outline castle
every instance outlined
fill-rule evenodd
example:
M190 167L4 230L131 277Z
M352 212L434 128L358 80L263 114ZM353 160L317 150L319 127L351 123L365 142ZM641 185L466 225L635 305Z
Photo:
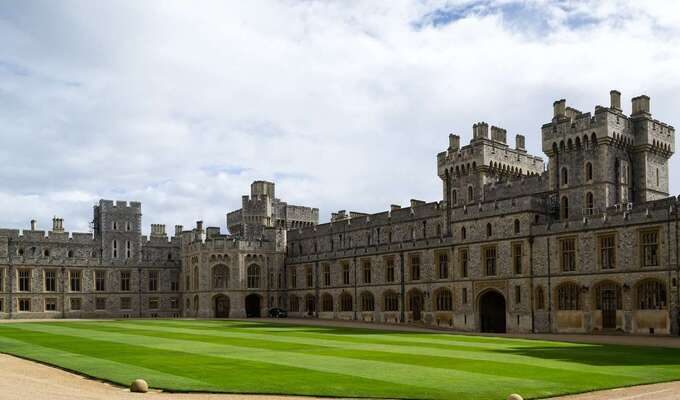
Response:
M470 144L461 147L459 135L450 135L447 149L437 155L437 172L442 184L442 198L432 203L412 199L407 207L392 205L390 210L375 214L341 211L333 214L329 223L319 224L318 209L288 204L275 197L275 184L257 180L242 201L242 209L227 214L228 235L199 221L191 231L176 225L173 238L168 238L163 225L152 225L149 238L141 235L141 204L102 200L94 208L93 233L65 233L62 219L55 218L47 235L32 223L31 230L0 229L0 318L244 317L265 315L270 307L286 308L293 317L349 319L385 323L408 323L484 332L578 332L619 331L636 334L680 334L678 304L680 299L679 232L679 199L669 196L668 160L674 152L674 128L651 117L649 96L633 97L631 116L622 112L619 92L611 90L609 107L597 106L592 114L567 107L565 99L554 102L552 119L541 127L542 147L548 162L526 152L524 135L516 135L514 148L507 143L507 130L482 122L474 124Z

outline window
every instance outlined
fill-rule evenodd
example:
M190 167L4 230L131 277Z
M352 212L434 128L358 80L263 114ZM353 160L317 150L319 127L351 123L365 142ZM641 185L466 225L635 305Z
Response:
M521 304L521 287L520 285L516 285L514 286L515 302L517 304Z
M350 283L350 268L349 264L343 264L343 284L345 285L349 285Z
M149 287L149 291L158 291L159 289L158 285L159 277L159 271L149 271L148 273L149 279L148 283Z
M194 266L193 271L193 278L192 282L194 291L200 290L199 289L199 283L200 285L199 278L199 271L197 266Z
M545 307L545 301L544 292L542 287L538 287L537 289L536 287L536 308L539 310L543 310Z
M652 266L659 266L658 257L659 250L658 237L658 231L653 231L641 232L641 263L643 267Z
M329 294L323 294L321 300L322 298L322 305L321 303L322 311L323 312L332 312L333 310L333 299L331 295Z
M57 311L57 302L55 298L49 298L45 299L45 311L50 311L52 312Z
M0 312L4 312L4 299L0 298Z
M657 167L656 172L656 186L659 187L660 185L660 177L659 170Z
M614 299L607 299L609 300L613 300L615 306L618 311L622 308L622 299L621 286L613 282L609 281L604 281L596 286L595 291L595 307L598 311L603 309L603 299L604 295L613 295Z
M592 215L595 213L594 210L594 197L592 192L588 192L587 194L586 192L586 215Z
M560 213L561 219L565 219L565 220L569 218L569 203L568 198L565 196L561 198Z
M174 297L170 298L170 308L173 309L178 309L179 307L179 300L177 297Z
M661 281L655 280L646 280L637 285L637 301L638 309L643 310L659 310L667 308L666 291L666 287Z
M131 232L131 224L128 220L128 222L126 222L125 226L125 230L129 232L130 230Z
M81 291L82 287L81 271L75 271L75 270L69 272L70 278L70 290L73 292L77 292Z
M30 281L31 271L29 270L20 270L18 271L19 281L19 291L22 292L27 292L31 290L31 286Z
M468 277L468 250L466 249L460 249L459 252L459 259L461 271L461 277L465 278Z
M561 170L561 183L563 186L568 185L569 180L568 175L568 171L566 167L563 167Z
M448 258L447 254L440 254L438 258L439 265L438 266L439 278L442 279L447 279L448 277Z
M226 286L226 266L222 265L217 265L213 267L212 274L212 281L214 289L224 289Z
M561 263L562 271L566 272L575 271L576 269L576 253L575 238L568 238L566 239L560 239L561 255L560 259Z
M126 259L128 259L132 257L132 248L131 243L130 241L126 241L126 251L125 255Z
M473 202L474 198L473 188L472 186L468 186L468 202Z
M399 299L397 293L396 293L392 291L389 291L385 293L384 298L384 311L390 312L394 312L398 311L399 307Z
M179 291L179 272L177 271L172 271L170 274L170 290L173 291Z
M4 290L4 269L0 268L0 292L3 292Z
M300 309L299 298L298 296L292 295L289 300L290 306L290 310L293 312L299 312Z
M461 298L462 304L467 304L468 302L468 293L467 288L463 288L462 291L462 296Z
M68 258L73 258L74 254L75 253L71 250L68 250L67 255Z
M292 268L291 271L291 288L295 289L297 286L297 273L295 268Z
M121 273L120 288L121 291L131 291L130 287L131 273L128 271L122 271Z
M106 279L105 281L106 272L104 271L95 271L95 290L98 291L105 291L106 289Z
M113 221L112 224L112 230L118 230L118 228L117 221Z
M105 310L106 308L106 298L102 297L97 297L95 300L95 309L98 310Z
M121 310L130 310L132 309L131 302L131 298L129 297L122 297L120 300L120 306Z
M70 298L70 309L73 311L77 311L81 310L81 299L79 298Z
M113 240L112 243L112 258L118 258L118 244L117 240ZM115 222L114 224L114 230L115 228Z
M327 287L331 285L331 280L330 265L326 264L323 266L324 286L328 286Z
M492 235L492 225L489 223L487 223L486 228L486 233L487 237L491 237Z
M394 282L395 280L395 272L394 259L390 258L386 260L386 282Z
M457 205L457 190L453 190L452 193L452 205Z
M435 299L435 305L436 311L452 311L452 295L450 290L446 288L438 290Z
M260 267L257 265L253 264L248 267L247 272L247 287L250 288L259 288L260 286Z
M558 310L564 311L573 310L580 310L580 289L576 284L572 283L566 283L559 286L557 290L558 300Z
M512 245L512 249L513 267L514 273L518 275L522 273L522 262L523 258L522 243L517 243Z
M615 237L613 234L600 237L599 243L600 245L600 254L599 261L601 269L614 269L616 260L615 255Z
M520 232L520 221L517 219L515 219L514 222L514 232L515 234L519 234Z
M313 270L311 267L307 267L306 270L306 279L307 287L309 288L314 287L314 279Z
M496 246L489 247L483 248L484 270L486 276L496 276Z
M339 311L346 312L353 311L353 301L352 297L348 292L347 294L346 292L341 294L340 298L340 302L341 310Z
M56 271L52 270L46 270L44 273L44 288L46 292L55 292L56 290Z
M420 257L417 255L412 255L410 258L410 278L415 281L420 280Z
M370 261L364 261L363 266L363 281L366 285L371 283L371 265Z
M19 306L19 311L22 312L30 312L31 310L31 300L29 299L23 298L18 300Z
M375 309L375 303L373 294L369 292L365 292L361 294L361 311L368 312L374 311Z
M587 161L585 168L586 181L592 181L593 177L593 170L592 163L588 162Z
M466 239L466 229L467 228L463 227L461 229L461 239L464 240Z
M156 310L160 308L160 301L158 297L151 297L153 298L149 298L148 308L151 310Z

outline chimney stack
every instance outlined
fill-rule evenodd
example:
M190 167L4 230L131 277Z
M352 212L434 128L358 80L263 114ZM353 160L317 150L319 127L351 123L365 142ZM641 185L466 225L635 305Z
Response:
M449 150L454 151L458 151L460 148L460 135L450 134L449 137Z
M516 149L519 150L526 150L525 145L525 136L520 134L517 134L516 137Z
M610 93L610 108L619 111L621 111L621 104L620 97L621 99L621 94L619 91L615 90L611 90Z
M643 114L650 115L650 99L647 95L643 95L632 98L632 115Z
M30 222L31 231L35 231L36 229L36 223L37 223L35 219L32 219Z
M553 103L554 113L554 118L564 118L566 115L566 101L565 99L561 99L559 100L558 100Z
M180 236L183 230L183 226L181 225L175 225L175 236L178 237Z
M63 219L61 218L54 217L53 220L53 224L52 231L55 232L62 232L64 231L63 224Z

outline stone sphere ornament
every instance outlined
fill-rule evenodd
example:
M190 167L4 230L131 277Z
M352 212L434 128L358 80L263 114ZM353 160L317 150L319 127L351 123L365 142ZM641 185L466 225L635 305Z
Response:
M131 392L142 393L147 393L148 391L148 385L146 381L142 379L137 379L132 382L130 386L130 390Z
M522 396L521 396L518 394L510 394L507 398L507 400L523 400Z

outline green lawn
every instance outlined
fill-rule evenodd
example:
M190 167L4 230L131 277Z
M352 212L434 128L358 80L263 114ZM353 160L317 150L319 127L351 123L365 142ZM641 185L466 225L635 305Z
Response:
M528 398L546 396L645 383L680 379L680 349L671 349L577 344L431 333L392 332L372 330L288 325L262 322L151 320L128 320L124 321L45 322L0 324L0 351L43 362L124 385L139 377L146 379L152 387L178 391L201 391L292 394L333 396L443 399L504 399L509 393L517 392Z

